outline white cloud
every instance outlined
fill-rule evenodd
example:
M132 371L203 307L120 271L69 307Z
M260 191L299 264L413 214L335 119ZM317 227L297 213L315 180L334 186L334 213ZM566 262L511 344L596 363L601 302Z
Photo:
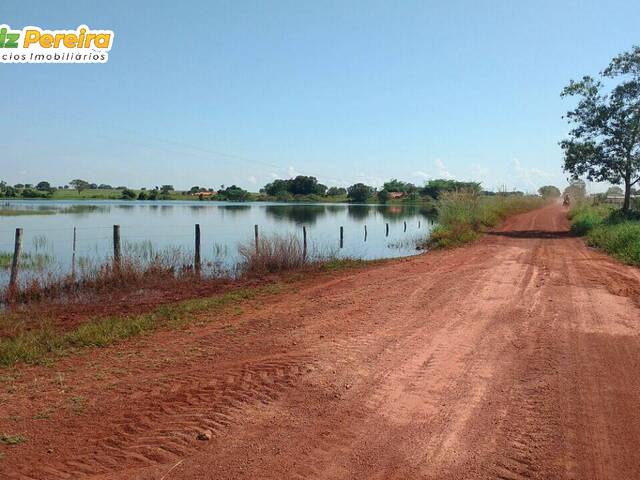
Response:
M296 170L293 166L289 166L288 169L288 173L289 177L295 177L297 176L302 174Z
M534 167L530 168L525 167L516 157L513 161L514 175L516 180L520 181L523 185L535 191L539 187L546 181L554 178L554 175L550 173Z
M438 174L439 178L449 179L453 179L454 175L449 172L446 167L444 163L441 159L437 159L433 162L436 167Z
M256 184L257 182L257 178L254 176L252 175L248 177L247 180L249 182L252 184Z
M478 164L471 164L470 170L472 177L470 180L475 181L483 181L487 178L489 171L487 168L482 166Z
M430 178L431 176L427 173L423 171L413 171L411 175L412 177L417 178L424 180L426 180Z

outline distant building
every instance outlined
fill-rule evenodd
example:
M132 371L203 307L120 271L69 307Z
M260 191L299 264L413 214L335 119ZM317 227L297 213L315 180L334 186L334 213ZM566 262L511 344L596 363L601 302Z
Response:
M617 205L623 205L624 201L624 195L615 195L609 194L603 199L604 203L612 204ZM631 199L640 199L640 195L631 195Z
M202 192L195 192L191 194L192 196L203 197L215 196L218 192L216 191L206 191Z
M389 199L400 199L404 197L406 193L402 192L389 192Z

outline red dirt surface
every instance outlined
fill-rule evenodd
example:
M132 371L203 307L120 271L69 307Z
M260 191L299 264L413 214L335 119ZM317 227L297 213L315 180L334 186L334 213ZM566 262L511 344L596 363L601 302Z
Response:
M15 479L342 479L593 479L632 479L640 476L640 270L621 265L570 237L564 210L554 205L509 219L501 228L471 246L311 279L280 293L243 303L241 311L178 331L166 331L60 359L51 367L25 367L0 373L20 375L2 384L0 433L25 435L21 445L1 446L0 478ZM197 433L208 429L210 440L197 440Z

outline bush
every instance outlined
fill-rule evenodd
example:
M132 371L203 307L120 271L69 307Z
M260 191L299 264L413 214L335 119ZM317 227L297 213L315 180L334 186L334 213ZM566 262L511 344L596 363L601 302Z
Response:
M626 214L621 211L610 206L600 205L589 205L581 202L568 213L571 221L571 231L577 235L586 236L586 244L598 248L628 264L640 265L640 220L638 213L632 213Z
M448 192L444 191L440 193L436 205L439 225L434 230L427 241L427 245L436 248L447 248L461 245L477 239L482 228L495 226L507 216L534 209L544 204L544 200L535 196L507 196L503 195L485 196L475 189L465 189Z
M612 212L612 208L603 205L595 206L591 206L584 203L580 203L571 209L568 216L571 221L571 232L579 236L584 236L594 228L606 220Z
M244 273L256 274L273 273L301 268L305 264L306 260L303 254L303 247L299 239L293 235L276 235L271 237L263 237L259 239L258 248L255 247L255 243L249 242L240 245L238 250L242 258L241 269Z

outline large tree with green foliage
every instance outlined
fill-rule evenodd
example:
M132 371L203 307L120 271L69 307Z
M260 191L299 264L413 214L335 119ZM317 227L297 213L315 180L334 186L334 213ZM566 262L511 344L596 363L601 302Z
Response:
M89 189L90 188L90 184L86 181L81 179L75 179L71 181L70 180L69 184L80 193L83 190Z
M623 208L625 212L629 210L632 187L640 181L640 46L635 46L631 51L623 53L614 58L606 69L600 73L600 80L586 75L579 81L571 81L562 92L562 97L575 96L579 98L577 106L565 116L573 126L568 138L560 142L565 154L564 169L576 177L584 175L590 180L610 182L614 184L624 184L624 199Z
M548 199L552 199L557 198L561 196L561 192L560 191L556 186L550 185L539 187L538 192L543 198Z
M478 194L481 190L481 184L477 182L464 182L448 179L434 179L428 181L422 189L422 193L436 199L438 198L441 192L445 192L461 190L471 191Z
M358 183L348 187L347 192L348 197L352 202L362 203L366 202L368 198L372 196L375 192L375 188L362 183Z

